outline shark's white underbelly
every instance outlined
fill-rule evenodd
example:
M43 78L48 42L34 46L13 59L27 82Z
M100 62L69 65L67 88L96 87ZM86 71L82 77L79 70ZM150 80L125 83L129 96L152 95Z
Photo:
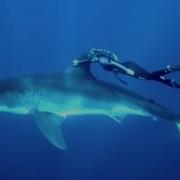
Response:
M58 95L55 95L57 94L41 97L39 100L39 96L31 96L33 95L29 93L28 92L26 97L20 98L19 104L17 104L17 106L6 107L8 106L0 106L0 112L4 112L20 114L29 114L34 112L32 111L47 112L52 113L62 117L72 116L79 115L106 115L111 117L116 120L121 119L128 115L149 116L147 112L140 108L136 107L131 104L127 104L126 102L109 102L105 101L103 102L97 99L95 99L74 95L68 96L64 94L61 94L61 96L58 100Z
M45 98L40 101L38 108L39 111L48 112L50 112L63 117L78 115L107 115L113 118L114 117L124 117L127 115L131 115L145 116L149 116L149 114L142 109L135 107L130 104L123 103L105 102L99 102L98 100L94 100L87 98L83 98L78 96L74 96L68 97L64 96L61 100L60 102L53 100L50 101Z
M41 100L38 106L38 111L42 111L54 113L54 114L65 117L68 116L77 115L96 114L106 114L108 110L107 107L103 106L103 103L100 103L100 102L88 99L84 99L81 97L74 96L68 97L64 96L66 97L62 98L61 99L59 102L56 100L50 100L50 101L45 98Z

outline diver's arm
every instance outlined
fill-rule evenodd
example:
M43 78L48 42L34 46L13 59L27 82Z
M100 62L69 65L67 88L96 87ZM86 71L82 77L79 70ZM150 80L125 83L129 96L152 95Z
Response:
M76 66L83 63L94 63L99 61L99 59L97 55L97 52L94 52L95 49L92 49L88 52L90 53L87 53L81 56L77 59L74 59L72 63L73 63L74 66Z
M90 58L89 56L89 58L82 60L74 59L72 63L73 63L74 66L76 66L80 64L90 62L88 63L93 63L98 62L98 58L94 57L95 58Z
M75 67L76 66L82 63L90 61L88 59L82 60L74 59L72 63Z

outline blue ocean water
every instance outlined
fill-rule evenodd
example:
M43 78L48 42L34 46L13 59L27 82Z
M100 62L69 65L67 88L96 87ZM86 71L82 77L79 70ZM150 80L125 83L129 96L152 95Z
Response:
M31 74L38 74L64 71L68 67L72 60L93 47L107 49L117 53L122 61L132 60L150 71L159 69L168 64L176 65L180 63L180 2L176 0L153 0L149 1L137 0L116 1L106 0L78 0L74 1L66 0L55 0L51 1L43 0L8 0L0 2L0 79ZM0 114L0 180L18 180L22 179L35 180L48 179L59 180L99 180L103 179L114 180L118 179L127 180L180 180L180 134L172 123L160 118L156 123L147 118L127 117L121 125L106 117L87 116L83 117L72 117L67 119L63 126L63 130L69 147L67 152L61 151L52 146L41 134L32 117L25 117L7 114ZM142 81L122 76L128 83L128 88L140 94L156 100L176 113L180 112L180 91L154 82ZM110 74L104 71L97 65L93 66L92 72L100 79L124 86ZM180 73L169 75L180 81Z

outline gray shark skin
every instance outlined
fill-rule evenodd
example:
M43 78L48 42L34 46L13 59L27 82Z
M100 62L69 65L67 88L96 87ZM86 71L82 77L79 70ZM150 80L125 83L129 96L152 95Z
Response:
M36 75L18 78L14 78L0 81L0 112L14 113L23 115L32 114L40 130L51 143L58 148L63 150L67 149L66 144L61 129L61 125L67 116L84 115L107 115L119 123L126 115L148 116L153 118L158 116L171 121L176 124L179 129L180 127L180 116L172 114L169 110L153 101L139 95L124 88L98 80L90 73L89 65L81 65L79 66L71 66L66 72L57 74L45 75Z

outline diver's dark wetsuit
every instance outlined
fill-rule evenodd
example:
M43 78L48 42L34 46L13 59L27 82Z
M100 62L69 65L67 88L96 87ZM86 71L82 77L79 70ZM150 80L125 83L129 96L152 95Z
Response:
M92 49L90 52L82 56L73 62L74 65L78 65L80 63L90 63L99 62L105 70L113 72L120 81L126 84L128 84L126 82L122 81L119 77L119 73L127 75L138 79L151 80L157 81L165 84L172 87L176 88L180 88L180 84L176 83L174 79L170 79L163 77L166 75L173 72L180 71L180 66L175 67L167 66L166 69L161 70L152 72L153 73L149 72L142 68L138 65L131 61L126 62L122 63L119 62L117 57L115 54L105 50L97 49Z
M139 79L152 80L160 82L172 87L176 88L180 88L180 84L176 83L174 79L169 79L165 77L164 76L168 74L173 72L180 71L180 66L174 67L170 67L162 70L151 72L149 72L145 70L133 62L126 62L121 64L128 68L129 68L134 71L134 75L129 75L131 76ZM127 73L122 71L123 70L118 69L118 73L122 73L128 75Z

